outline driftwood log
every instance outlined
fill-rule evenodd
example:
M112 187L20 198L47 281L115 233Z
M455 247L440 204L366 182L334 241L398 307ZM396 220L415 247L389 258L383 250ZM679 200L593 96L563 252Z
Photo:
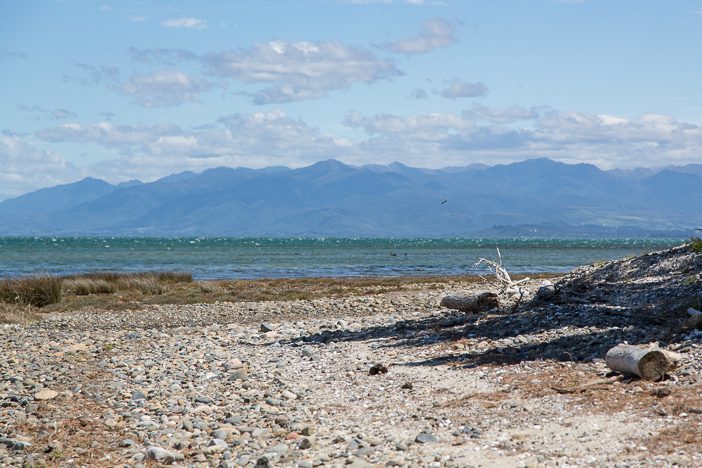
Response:
M444 307L465 312L483 312L498 307L499 303L498 294L491 292L483 292L475 295L465 296L445 296L441 301L441 306Z
M607 366L611 369L626 374L633 374L638 376L645 380L658 381L663 379L667 373L677 367L681 358L680 354L649 345L643 346L637 346L626 344L619 344L607 352L605 359Z

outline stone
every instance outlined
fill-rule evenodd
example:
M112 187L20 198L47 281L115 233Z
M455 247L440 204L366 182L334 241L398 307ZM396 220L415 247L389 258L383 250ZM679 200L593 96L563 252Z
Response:
M146 399L146 395L143 392L139 391L134 391L131 397L132 400L142 400Z
M298 447L302 450L306 450L312 447L312 444L309 438L304 438L298 443Z
M369 375L373 375L386 374L388 371L388 367L381 363L378 363L374 365L369 369Z
M159 462L163 464L173 464L176 460L176 455L172 452L157 446L152 446L147 449L146 456L146 460L153 460Z
M267 332L271 332L275 330L275 328L272 324L265 322L260 324L260 331L265 333Z
M41 401L54 399L57 395L58 397L58 392L53 390L48 389L44 389L34 394L36 395L34 395L35 400L39 400Z
M554 285L548 284L540 287L537 291L535 296L537 300L546 301L550 299L555 296L557 291Z
M4 445L6 447L10 450L21 451L28 448L32 446L30 442L2 437L0 437L0 445Z
M248 377L248 373L243 369L238 369L229 374L228 380L231 381L246 380Z
M438 438L432 434L426 432L422 432L416 436L415 441L416 442L422 444L430 443L434 443L438 442Z
M123 439L119 444L120 447L131 447L135 445L135 442L131 439Z
M286 444L282 443L274 446L269 449L270 451L275 453L281 456L286 454L289 450L289 448Z

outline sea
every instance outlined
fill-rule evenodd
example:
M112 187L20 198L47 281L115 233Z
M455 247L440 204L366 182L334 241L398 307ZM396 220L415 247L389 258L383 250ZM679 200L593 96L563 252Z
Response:
M99 271L135 272L154 271L172 271L189 272L197 279L242 279L296 277L337 277L486 274L485 266L474 266L480 257L497 261L498 248L504 265L510 273L567 272L578 266L664 249L683 243L685 239L548 239L520 238L506 239L472 238L188 238L50 237L0 237L0 278L45 274L63 275Z

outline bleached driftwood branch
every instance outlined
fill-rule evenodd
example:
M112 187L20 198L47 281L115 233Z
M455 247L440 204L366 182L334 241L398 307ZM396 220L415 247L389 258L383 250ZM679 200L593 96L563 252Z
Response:
M501 254L499 248L496 247L498 262L480 257L473 267L477 267L481 265L485 265L491 273L495 275L496 279L502 284L504 289L512 288L531 279L529 277L516 281L512 280L507 270L503 267Z

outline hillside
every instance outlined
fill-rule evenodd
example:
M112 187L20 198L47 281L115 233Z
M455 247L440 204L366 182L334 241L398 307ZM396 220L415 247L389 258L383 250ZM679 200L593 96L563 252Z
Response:
M131 182L117 186L95 179L44 189L0 203L0 235L5 235L284 236L413 236L534 235L548 236L688 235L690 228L702 225L702 174L687 167L644 172L603 171L589 164L569 165L542 158L491 167L478 165L432 170L412 168L399 163L353 167L331 159L298 169L276 167L263 169L217 168L198 173L187 172L168 176L150 183Z

